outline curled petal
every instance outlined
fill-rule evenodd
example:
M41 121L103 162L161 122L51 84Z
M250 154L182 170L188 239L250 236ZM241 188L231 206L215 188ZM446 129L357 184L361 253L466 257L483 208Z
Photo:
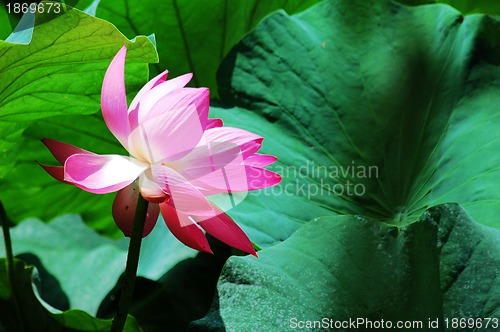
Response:
M196 90L198 89L183 89L187 83L191 80L193 75L190 73L183 75L156 85L156 86L146 93L140 96L139 104L140 102L139 111L139 121L141 122L147 120L148 118L158 116L158 114L150 114L155 104L168 95L175 91L176 91L175 95L178 97L173 97L174 101L176 99L181 100L181 96L187 94L182 90L187 90L187 92L192 94L191 90ZM169 110L168 105L162 104L167 107L161 110L156 109L157 112L164 112L165 110ZM133 102L130 108L135 107ZM179 92L180 94L176 93Z
M250 166L259 168L263 168L277 161L277 157L270 155L259 154L255 154L250 156L244 160L244 164Z
M229 146L238 146L244 159L253 154L261 148L263 138L260 136L242 129L230 127L214 127L216 128L207 129L204 133L200 144L223 143Z
M208 119L206 123L205 130L208 129L219 127L221 127L223 126L223 122L221 119L217 118L212 118L214 119Z
M68 157L74 154L93 154L93 153L69 144L54 140L45 138L41 140L47 147L59 163L64 164Z
M98 194L103 194L117 191L132 183L143 171L147 169L147 165L131 158L117 155L100 155L76 154L71 156L66 160L64 168L64 180L78 186L87 191Z
M168 75L168 70L165 70L165 71L161 73L152 79L145 85L144 85L132 101L129 107L129 111L134 110L135 110L140 102L150 91L152 89L158 85L166 81L166 79Z
M159 89L162 93L161 89L172 81L168 81L153 89L149 95L145 98L144 102L140 104L139 111L139 123L146 121L177 109L186 109L194 106L197 111L200 123L205 127L208 120L209 102L209 88L187 88L177 89L166 94L156 93ZM150 95L157 98L151 101ZM176 78L179 79L183 77L183 76Z
M112 214L116 224L121 229L125 236L130 237L132 232L136 209L139 196L139 189L136 183L132 181L132 183L119 191L115 197L112 208ZM156 224L160 211L159 205L157 204L149 203L142 237L144 237L150 234Z
M104 119L109 129L125 148L128 149L128 136L130 132L130 127L128 117L124 75L124 71L126 52L126 46L123 46L113 59L106 72L103 83L101 95L101 106Z
M251 242L248 237L238 225L227 215L221 211L215 217L201 221L199 224L203 229L211 235L230 246L247 253L251 254L256 257L258 257L256 252Z
M167 226L172 233L176 238L187 246L199 251L209 253L213 253L203 232L196 222L186 214L175 210L169 203L161 203L160 208L161 212Z
M149 119L145 122L140 124L131 134L131 141L138 157L151 163L174 160L178 159L187 154L197 145L203 134L203 130L195 106L191 105L186 108L181 106L154 118Z

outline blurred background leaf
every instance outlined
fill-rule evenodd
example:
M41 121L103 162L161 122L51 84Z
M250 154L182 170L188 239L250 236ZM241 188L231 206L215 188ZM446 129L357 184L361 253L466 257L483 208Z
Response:
M55 332L64 331L70 332L77 331L109 331L111 324L111 320L104 320L93 317L84 311L76 310L70 310L59 313L52 313L42 306L35 292L36 288L32 282L32 276L34 272L33 266L28 266L23 262L19 260L14 260L14 274L16 282L15 288L13 290L8 287L9 282L5 259L0 259L0 309L2 313L0 316L0 329L7 331L51 331ZM124 330L128 332L137 332L141 330L136 321L130 316L128 316ZM18 305L19 311L16 311L13 299L14 292L18 300Z
M285 0L269 1L247 0L234 1L220 0L204 0L200 1L184 0L155 1L123 0L110 0L102 1L96 0L93 5L97 7L96 16L111 22L128 37L132 38L137 35L146 35L155 34L160 62L153 66L152 76L168 68L172 78L188 72L195 73L191 84L195 86L205 86L210 88L212 98L218 98L216 75L217 68L229 51L241 38L255 27L265 16L278 9L283 9L290 13L299 12L318 2L318 0ZM78 8L84 9L88 1L78 3Z
M46 223L37 219L29 219L11 229L14 255L21 258L26 262L37 267L40 278L40 296L51 306L59 310L80 309L85 311L92 315L96 315L98 310L105 298L115 287L125 268L125 263L128 247L128 239L123 238L117 241L99 235L85 225L80 217L76 215L64 215ZM143 240L138 275L153 280L159 280L171 269L179 263L195 256L197 252L181 244L168 230L161 216L151 235ZM3 246L0 250L0 256L5 256Z
M208 235L209 244L215 255L199 253L194 257L180 261L165 274L161 278L152 280L140 277L137 282L131 313L137 319L144 331L153 332L167 332L186 331L189 323L204 316L209 309L215 292L215 288L222 269L229 256L234 253L231 248ZM113 316L117 301L118 289L111 292L107 300L103 302L98 313L98 317L109 318ZM168 251L174 256L174 252ZM171 241L169 238L164 240Z
M4 39L8 37L12 32L13 31L12 27L9 23L9 15L6 8L3 3L1 4L0 5L0 39Z

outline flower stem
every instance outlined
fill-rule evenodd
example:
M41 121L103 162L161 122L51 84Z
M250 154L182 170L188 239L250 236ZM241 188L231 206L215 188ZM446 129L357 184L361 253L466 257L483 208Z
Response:
M116 315L112 323L111 332L122 332L126 321L127 316L131 306L132 302L135 285L138 264L143 231L148 207L148 202L140 194L138 200L135 214L133 227L128 252L124 284L120 297Z
M17 291L15 282L14 263L11 239L7 216L4 209L2 202L0 202L0 222L2 229L4 238L4 242L6 254L6 268L8 276L9 285L12 293L12 299L14 303L15 308L20 330L24 331L23 321L21 315L19 304Z

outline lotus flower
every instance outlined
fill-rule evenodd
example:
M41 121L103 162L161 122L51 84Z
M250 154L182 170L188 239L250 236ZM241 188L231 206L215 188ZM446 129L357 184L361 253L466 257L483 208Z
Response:
M65 143L48 139L42 140L54 156L63 166L41 166L57 180L71 184L91 193L102 194L117 192L112 209L113 218L126 237L131 235L134 217L139 193L149 202L143 236L147 236L152 231L161 212L167 226L174 235L187 246L203 252L212 253L203 230L232 247L257 256L253 246L246 235L224 211L206 198L215 195L231 195L269 187L280 182L280 176L263 168L277 160L274 156L258 154L263 138L245 130L223 126L221 119L209 119L209 90L205 88L185 88L193 74L186 74L167 81L167 70L147 83L127 107L124 74L126 51L125 45L116 55L108 68L103 81L101 100L103 117L109 129L131 156L96 154Z

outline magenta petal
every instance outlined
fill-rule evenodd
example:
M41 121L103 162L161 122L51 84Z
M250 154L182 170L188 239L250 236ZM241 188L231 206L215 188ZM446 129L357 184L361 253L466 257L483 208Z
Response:
M281 182L282 178L280 175L271 171L261 168L249 166L246 166L246 170L248 182L248 190L256 190L265 188L273 186Z
M39 163L40 166L44 168L45 171L55 179L62 182L67 183L69 182L64 181L64 167L62 166L50 166L44 165Z
M66 160L64 168L64 180L74 184L89 192L100 194L114 192L125 187L134 181L143 171L147 169L147 166L131 158L117 155L102 155L76 154L71 156Z
M207 196L226 193L246 192L265 188L273 186L281 182L282 179L280 175L265 169L245 165L229 164L219 170L196 178L190 179L190 182L200 190L203 194Z
M121 229L125 236L130 237L132 233L133 225L139 194L139 188L134 182L126 187L118 191L113 203L112 214L116 224ZM149 203L144 227L143 236L144 237L150 234L154 227L158 219L160 209L158 204Z
M214 119L208 119L206 123L205 130L208 129L219 127L221 127L223 126L223 122L221 119L217 118L212 118Z
M206 219L214 216L214 211L212 206L201 192L186 179L174 170L166 166L160 165L153 165L151 168L154 182L163 187L164 192L169 193L169 204L177 211L189 215L205 216ZM180 219L181 223L186 220ZM183 227L188 224L182 224Z
M160 208L161 212L167 226L172 233L176 238L187 246L199 251L209 253L213 253L211 250L205 235L198 225L189 219L187 215L182 213L178 212L167 203L161 203Z
M127 150L128 146L128 136L130 132L130 127L128 117L124 75L124 71L126 52L126 46L123 46L113 59L106 72L104 79L102 88L101 101L102 113L105 121L108 127L113 134Z
M248 142L243 140L239 141L234 139L235 142L243 144L241 145L229 142L218 143L212 142L204 146L199 146L189 154L183 158L173 163L175 169L181 169L183 177L187 179L202 192L205 196L233 192L245 192L273 186L281 181L281 177L277 174L260 167L275 161L276 157L264 155L250 155L244 161L243 154L240 150L241 146L245 146Z
M211 159L213 160L212 166L209 162L206 166L200 166L183 171L183 175L206 196L222 193L239 192L245 192L249 191L248 184L248 179L246 175L246 166L242 163L243 161L241 154L235 157L228 153L228 158L235 158L227 162L217 162L216 158Z
M164 82L157 85L149 91L141 96L141 99L137 101L140 103L139 110L139 117L140 121L144 121L152 116L156 116L159 114L151 115L150 112L158 101L159 101L166 96L175 92L176 94L181 93L175 97L180 101L180 96L187 94L192 94L192 90L199 90L194 88L187 89L183 89L185 86L191 79L193 75L189 73ZM130 108L135 107L133 102ZM163 112L164 110L160 110L158 111ZM168 110L166 107L165 110Z
M133 144L134 150L138 157L151 163L171 161L176 160L187 154L196 147L203 134L203 129L198 116L195 106L191 105L185 108L179 104L179 107L168 111L161 115L150 119L139 126L132 132L131 137Z
M230 146L238 146L244 160L261 148L263 138L260 136L242 129L230 127L217 127L215 128L207 129L204 133L202 141L210 145L211 143L216 144L224 143Z
M41 140L47 147L56 159L58 161L63 165L68 157L74 154L93 154L93 153L69 144L54 140L45 138Z
M277 161L277 157L270 155L259 154L255 154L250 156L244 160L244 164L250 166L261 168L265 167Z
M137 107L141 100L142 99L150 92L150 90L159 84L165 81L168 75L168 70L165 70L165 71L161 73L152 79L145 85L144 85L138 93L134 98L129 107L129 110L133 110Z
M236 165L242 164L245 159L251 156L261 147L262 137L244 130L228 127L221 127L206 130L196 148L188 154L175 162L176 167L183 170L183 175L185 175L190 179L199 177L227 166L229 164L234 164L232 167L234 172L245 175L243 165L237 167ZM234 169L239 167L239 170Z
M238 225L227 215L221 212L215 217L199 222L199 225L211 235L230 246L252 255L258 257L256 252L251 242L248 237Z
M221 173L221 169L225 168L230 164L239 168L239 172L244 172L243 157L239 146L229 142L211 142L206 144L202 144L201 143L187 155L179 160L176 160L173 164L176 166L173 168L182 170L182 175L189 179L195 179L213 172ZM223 178L221 181L225 181Z

